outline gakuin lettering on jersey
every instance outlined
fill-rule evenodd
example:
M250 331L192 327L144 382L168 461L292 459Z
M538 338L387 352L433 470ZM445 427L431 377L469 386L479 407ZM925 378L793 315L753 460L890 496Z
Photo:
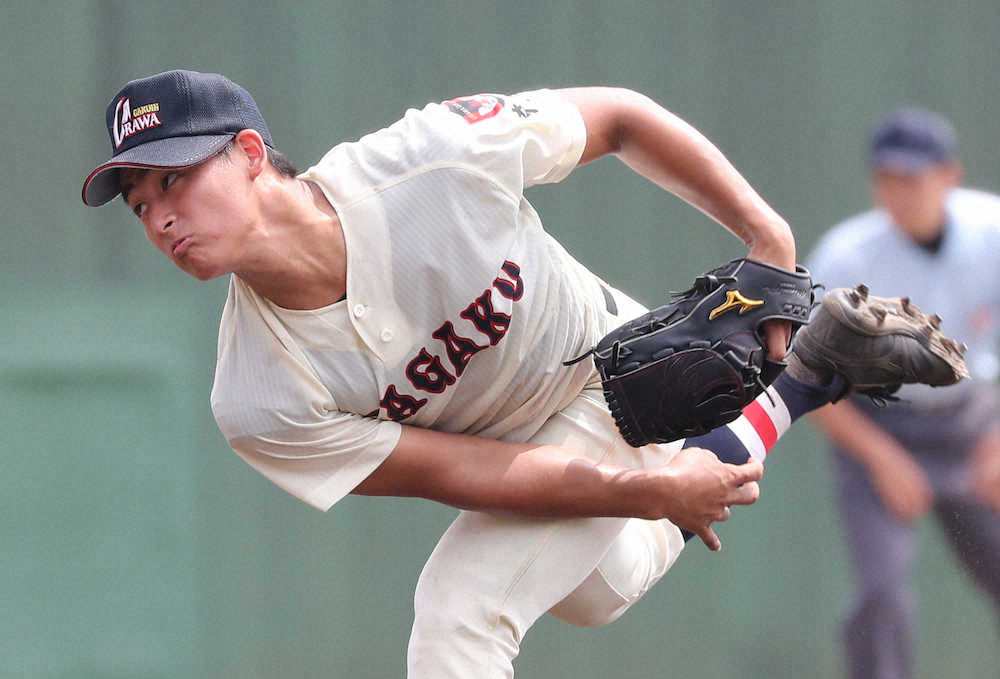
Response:
M390 418L396 421L400 421L409 417L416 413L427 401L427 399L417 399L411 396L398 394L394 385L389 385L386 390L380 403L380 408L385 408Z
M429 354L426 348L421 348L419 355L409 363L405 372L410 381L420 389L433 393L440 393L456 381L456 377L452 375L445 369L439 356Z
M124 97L117 102L112 132L116 149L120 147L125 140L135 134L162 125L159 115L159 102L151 103L132 109L129 97Z
M522 297L524 290L523 280L520 277L520 268L514 263L507 260L501 268L503 273L508 277L498 276L493 283L494 287L505 297L514 301L518 301Z
M504 338L512 317L495 309L493 299L494 291L516 303L523 296L524 284L518 265L506 260L501 268L502 274L493 280L493 288L487 289L457 315L467 320L488 340L488 344L479 344L473 339L459 335L451 321L447 320L430 335L443 345L447 361L427 347L421 347L414 358L406 365L405 374L407 379L415 389L426 393L439 394L455 383L475 354L496 345ZM380 409L385 409L388 418L397 421L409 418L427 403L427 399L400 392L395 384L390 384L386 389L379 403Z
M451 111L459 115L471 124L496 116L504 107L504 99L498 95L488 94L480 94L475 96L452 99L442 102Z

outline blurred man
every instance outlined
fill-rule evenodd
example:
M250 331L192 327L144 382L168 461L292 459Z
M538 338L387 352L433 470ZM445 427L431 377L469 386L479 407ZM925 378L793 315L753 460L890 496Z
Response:
M829 439L833 450L838 500L851 550L856 593L845 620L844 639L851 678L899 679L912 676L910 648L914 603L908 578L915 551L914 522L933 510L955 552L972 577L1000 610L1000 440L994 384L998 375L997 335L1000 328L1000 272L994 260L1000 249L1000 197L958 187L963 172L956 156L956 136L950 123L938 115L922 109L904 109L884 118L875 129L870 146L873 196L877 208L836 225L819 243L809 262L815 279L830 288L866 281L883 295L908 294L915 304L941 310L947 327L969 347L966 356L973 379L950 389L935 389L922 385L905 385L896 395L902 400L888 409L857 395L815 411L812 420Z

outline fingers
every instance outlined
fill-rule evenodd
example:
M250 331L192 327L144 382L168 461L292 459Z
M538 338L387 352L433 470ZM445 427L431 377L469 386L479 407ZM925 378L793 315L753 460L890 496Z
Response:
M712 529L710 525L705 527L696 533L706 546L712 551L716 552L721 550L722 545L721 541Z
M696 447L683 449L669 463L684 481L684 502L673 512L667 512L663 515L679 526L697 535L711 551L721 550L721 541L712 528L712 523L730 520L733 505L750 505L758 500L760 493L759 480L763 473L763 464L755 459L739 465L723 463L710 451Z
M735 489L732 495L730 504L745 505L750 505L755 503L759 498L760 492L759 485L755 482L748 482Z
M762 478L764 467L762 463L758 460L752 458L742 465L729 465L734 469L735 481L739 483L757 482Z
M765 342L769 358L774 361L783 361L786 354L786 350L790 342L791 332L791 324L786 321L770 321L764 324L763 329Z

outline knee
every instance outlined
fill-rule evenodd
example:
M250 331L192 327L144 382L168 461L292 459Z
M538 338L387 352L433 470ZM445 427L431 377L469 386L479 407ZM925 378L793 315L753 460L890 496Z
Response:
M904 580L890 583L883 583L879 586L864 589L859 592L854 604L847 617L847 628L867 628L873 626L884 627L882 626L904 627L915 611L915 601L911 590L907 582Z
M547 612L555 618L572 625L582 627L596 627L605 625L615 621L630 607L634 600L624 596L609 584L599 570L595 570L576 590Z
M600 627L614 622L630 608L630 602L624 602L617 606L609 606L602 608L589 605L574 607L568 601L564 601L549 610L550 615L559 620L568 624L579 627Z

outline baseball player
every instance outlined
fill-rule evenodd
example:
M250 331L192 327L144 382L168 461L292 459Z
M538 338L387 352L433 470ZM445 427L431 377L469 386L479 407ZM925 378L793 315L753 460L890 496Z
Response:
M442 537L419 578L407 663L409 677L508 677L525 631L545 612L575 625L599 625L616 619L667 571L685 545L681 528L697 535L714 551L722 546L711 524L730 517L730 506L755 502L765 452L795 418L864 381L874 363L863 356L843 366L824 347L835 344L843 356L886 349L899 366L887 381L954 381L958 376L926 334L911 332L927 320L916 310L898 316L899 331L877 333L878 314L894 301L831 294L797 342L819 327L805 351L728 425L685 440L630 446L615 426L594 361L567 361L599 346L602 336L646 309L584 268L544 231L523 190L535 184L560 181L579 165L613 153L638 172L707 213L746 242L753 267L780 278L795 269L795 243L786 222L767 205L706 138L647 98L628 90L593 88L463 97L408 111L401 120L356 142L340 144L299 175L277 151L251 95L221 75L171 71L130 82L112 99L105 115L114 155L86 177L84 202L100 206L120 194L154 246L186 273L203 280L230 273L229 294L221 321L211 409L234 452L287 492L324 511L348 493L424 497L464 509ZM782 362L794 324L786 315L766 316L748 333L774 363ZM712 311L730 320L767 304L732 291ZM691 294L718 293L743 273L741 267L700 277Z
M997 428L996 380L1000 374L1000 281L994 259L1000 248L1000 196L958 187L962 171L956 155L956 135L949 121L925 109L905 109L889 115L878 123L870 144L873 195L878 208L850 218L827 233L810 257L812 271L832 286L862 277L891 295L907 291L915 302L940 308L948 324L969 347L967 357L972 379L955 388L936 390L917 385L904 386L894 407L879 409L864 400L849 399L816 412L813 419L832 444L838 501L854 563L855 593L845 618L844 640L850 678L906 679L913 676L910 648L914 600L908 577L917 546L912 523L932 510L951 545L972 578L1000 613L1000 432Z

